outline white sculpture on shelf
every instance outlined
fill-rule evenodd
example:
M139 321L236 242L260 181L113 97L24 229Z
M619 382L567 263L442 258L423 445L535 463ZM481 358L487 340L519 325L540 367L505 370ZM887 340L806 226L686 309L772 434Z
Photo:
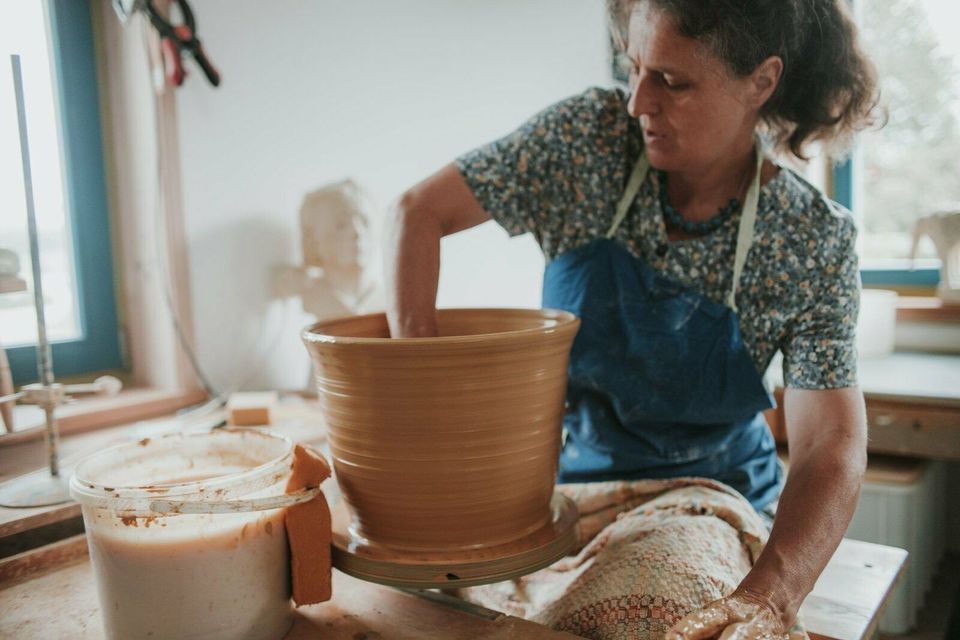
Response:
M382 290L372 273L366 251L370 244L370 220L364 209L364 198L358 186L350 179L322 187L306 196L300 210L300 225L303 259L303 265L278 267L275 279L277 294L282 297L301 296L304 311L322 319L382 310Z
M937 291L938 296L942 301L953 304L960 303L960 211L945 213L938 213L922 217L916 220L913 233L913 241L911 257L915 256L921 237L928 236L932 240L941 261L940 274L940 281Z

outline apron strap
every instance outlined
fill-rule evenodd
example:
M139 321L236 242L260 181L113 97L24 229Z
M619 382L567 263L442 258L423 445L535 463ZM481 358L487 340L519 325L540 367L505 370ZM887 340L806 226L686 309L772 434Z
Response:
M737 308L735 299L738 285L752 240L758 206L761 176L764 159L761 143L758 138L755 145L756 163L755 174L746 194L738 229L731 290L727 299L727 305L736 312ZM623 193L617 205L615 217L606 235L606 239L612 239L628 212L649 170L649 162L645 150L633 168Z
M614 220L606 235L606 239L612 239L629 210L631 205L645 178L649 168L649 162L645 150L637 162L636 162L622 196L618 203Z
M727 304L733 311L737 313L736 296L739 280L741 276L748 252L752 243L755 223L757 214L764 156L760 141L758 138L755 143L756 165L755 174L746 195L742 210L738 231L731 290L729 294Z

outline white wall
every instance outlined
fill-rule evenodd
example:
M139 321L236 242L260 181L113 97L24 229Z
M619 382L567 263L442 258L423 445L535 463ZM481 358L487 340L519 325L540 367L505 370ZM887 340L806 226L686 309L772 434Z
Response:
M201 365L219 388L302 387L309 367L298 333L308 320L296 301L271 301L268 278L271 265L298 260L297 213L303 194L328 182L350 176L372 193L379 216L399 193L461 153L511 131L532 114L555 101L591 86L610 84L602 0L370 0L363 2L324 1L198 0L193 4L203 44L224 78L220 89L212 89L195 69L177 95L184 198L196 335ZM443 240L440 306L538 306L543 260L531 237L510 240L492 223Z

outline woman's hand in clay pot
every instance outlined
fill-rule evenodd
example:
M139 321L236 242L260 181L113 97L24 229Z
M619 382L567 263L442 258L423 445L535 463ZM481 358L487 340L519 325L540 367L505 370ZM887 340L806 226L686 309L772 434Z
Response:
M665 640L706 640L716 638L720 640L788 640L788 636L773 606L760 597L744 591L737 591L729 596L712 602L702 609L690 613L675 624L665 635Z

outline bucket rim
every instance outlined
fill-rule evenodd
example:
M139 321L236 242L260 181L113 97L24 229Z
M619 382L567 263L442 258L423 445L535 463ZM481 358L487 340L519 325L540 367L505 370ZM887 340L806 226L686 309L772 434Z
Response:
M156 516L174 514L156 512L151 506L174 500L178 502L201 501L219 501L256 492L277 482L291 470L294 443L289 438L276 432L245 429L221 428L201 433L171 433L136 441L122 442L86 456L78 463L70 480L70 496L83 506L104 508L121 513ZM82 476L87 467L121 451L147 445L152 441L158 442L218 437L225 434L236 434L244 438L263 438L283 443L283 453L244 471L185 482L128 485L114 484L108 485Z

